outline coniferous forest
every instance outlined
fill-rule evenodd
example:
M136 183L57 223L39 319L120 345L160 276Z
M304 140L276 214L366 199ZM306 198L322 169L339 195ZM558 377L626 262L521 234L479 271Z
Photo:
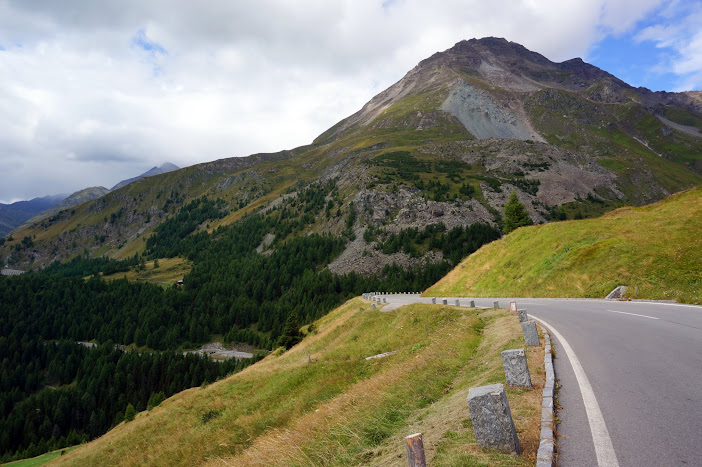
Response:
M364 238L386 253L402 251L413 256L429 249L441 251L445 260L420 267L386 266L380 275L332 274L326 267L354 236L355 211L352 204L342 211L334 181L306 187L276 208L248 215L238 222L209 232L201 227L228 214L225 202L219 199L198 198L164 221L146 241L144 254L122 261L80 256L71 261L19 276L0 278L0 461L30 456L97 437L125 418L125 412L141 411L178 391L220 378L250 363L216 362L181 351L211 341L216 334L226 343L245 343L265 351L296 342L288 336L290 323L308 324L350 298L368 290L421 291L445 275L462 258L500 236L500 230L483 223L448 230L441 224L389 234L380 228L366 230ZM105 281L99 274L125 271L149 259L176 257L188 258L193 264L181 287L164 288L153 284L119 280ZM345 232L338 236L311 234L307 230L321 216L345 216ZM275 236L266 255L255 251L267 234ZM86 348L77 341L99 342L96 348Z

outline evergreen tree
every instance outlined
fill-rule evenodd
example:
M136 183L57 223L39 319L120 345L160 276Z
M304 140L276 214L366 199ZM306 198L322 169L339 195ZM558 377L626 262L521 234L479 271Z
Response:
M301 336L299 330L299 324L298 317L296 312L291 312L288 317L285 323L283 331L278 341L278 345L289 349L301 341Z
M136 411L134 407L131 403L129 403L126 408L124 415L124 422L128 422L132 421L135 417L136 413Z
M532 225L533 223L525 207L518 199L516 192L513 191L504 207L504 216L503 233L508 234L520 227L525 226Z

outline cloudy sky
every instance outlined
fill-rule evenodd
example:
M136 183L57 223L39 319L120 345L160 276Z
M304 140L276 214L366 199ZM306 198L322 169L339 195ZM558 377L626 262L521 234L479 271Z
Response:
M429 2L425 0L149 0L0 0L0 203L100 185L107 187L168 161L184 166L220 158L287 149L308 143L333 124L359 109L367 100L396 81L421 60L462 40L487 36L505 37L558 62L580 56L634 85L669 91L702 89L702 3L698 0L450 0Z

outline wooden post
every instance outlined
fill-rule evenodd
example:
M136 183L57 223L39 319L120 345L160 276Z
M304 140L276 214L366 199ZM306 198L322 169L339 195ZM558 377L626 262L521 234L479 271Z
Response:
M428 329L425 323L424 325L427 338L429 336Z
M422 433L416 433L405 437L406 448L408 459L408 467L426 467L426 462L422 437Z
M308 366L310 365L311 359L311 354L308 354Z

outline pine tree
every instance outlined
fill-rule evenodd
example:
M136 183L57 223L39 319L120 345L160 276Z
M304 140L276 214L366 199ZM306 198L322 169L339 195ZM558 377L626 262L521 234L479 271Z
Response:
M286 320L282 334L278 341L278 345L289 349L301 341L301 336L299 330L299 322L296 312L291 312Z
M133 420L135 418L136 412L135 408L134 407L130 402L125 409L124 420L125 422L129 422Z
M504 207L504 214L503 233L508 234L514 230L523 226L532 225L533 223L525 207L518 199L516 192L513 191Z

